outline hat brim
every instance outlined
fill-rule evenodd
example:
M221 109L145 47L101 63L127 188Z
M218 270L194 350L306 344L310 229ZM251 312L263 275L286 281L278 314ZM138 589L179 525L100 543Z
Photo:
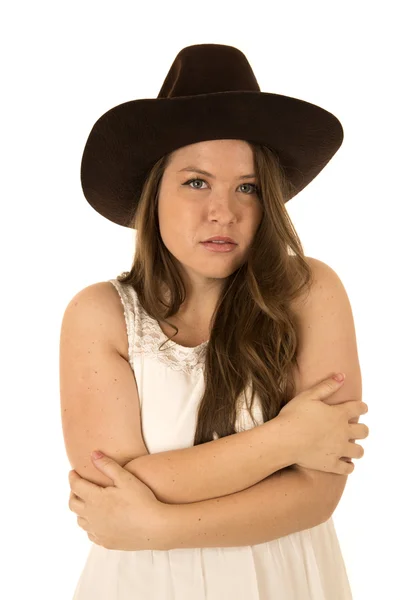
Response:
M265 145L275 150L287 177L293 183L294 191L288 200L305 188L322 170L341 146L344 134L340 121L331 113L320 107L306 101L277 94L251 91L230 91L182 97L133 100L113 107L98 119L91 130L84 149L81 165L81 183L84 194L90 205L104 217L120 225L127 226L134 208L139 201L144 181L153 165L164 155L184 146L207 140L222 139L240 139Z

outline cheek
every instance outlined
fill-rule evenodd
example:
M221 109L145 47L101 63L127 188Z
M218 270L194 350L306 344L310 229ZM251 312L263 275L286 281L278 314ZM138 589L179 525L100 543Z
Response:
M181 206L180 207L171 211L165 221L166 225L164 230L168 230L168 235L172 242L179 245L183 245L189 248L194 245L194 241L199 237L201 229L200 222L200 216L198 216L189 207Z
M195 250L196 245L196 240L200 239L199 226L196 227L193 221L193 215L185 215L183 211L178 214L170 210L162 221L160 219L160 232L165 245L174 253L178 253L183 256L185 253L189 253Z

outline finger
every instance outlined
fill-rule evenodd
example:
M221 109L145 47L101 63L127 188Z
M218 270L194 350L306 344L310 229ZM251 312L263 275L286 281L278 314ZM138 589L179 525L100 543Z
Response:
M344 472L344 474L350 474L354 471L355 467L354 463L350 461L347 463L345 463L346 465Z
M98 544L96 545L100 545L96 536L90 533L88 533L88 537L92 542Z
M350 424L350 430L352 438L353 439L365 439L367 438L369 434L369 430L368 426L363 423L356 423L354 424Z
M71 490L79 497L85 499L89 498L91 494L94 494L100 488L97 485L83 478L78 474L74 471L69 473L69 481Z
M364 448L360 445L353 442L349 442L346 449L346 457L351 458L356 458L358 459L363 457L364 455Z
M320 400L325 398L331 395L339 389L343 385L344 381L339 382L331 377L319 383L307 390L303 392L310 395L312 399Z
M89 529L89 524L86 518L79 516L77 518L77 522L80 527L84 530L88 532L89 532L90 528Z
M345 461L347 460L341 458L338 462L339 462L338 473L341 474L347 475L353 472L355 467L354 463L353 463L349 460Z
M69 497L71 497L69 498L74 497L78 498L80 497L76 495L72 490L71 488L70 495Z
M73 494L70 494L69 503L69 509L73 512L79 515L83 515L84 510L85 508L85 504L83 501Z
M368 405L361 401L357 400L354 400L343 403L342 405L336 405L338 406L343 406L348 418L359 417L364 414L368 413Z

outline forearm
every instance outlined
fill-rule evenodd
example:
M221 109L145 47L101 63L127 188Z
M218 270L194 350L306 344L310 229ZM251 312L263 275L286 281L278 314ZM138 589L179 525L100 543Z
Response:
M242 491L261 481L273 473L295 463L295 445L285 424L275 418L259 426L216 440L188 448L145 455L130 461L124 467L149 486L160 501L169 504L183 504L216 498Z
M160 535L162 549L217 547L234 547L261 544L300 531L313 527L327 520L331 516L330 506L311 477L305 473L289 469L272 474L271 476L248 489L224 497L182 505L163 505L162 528Z

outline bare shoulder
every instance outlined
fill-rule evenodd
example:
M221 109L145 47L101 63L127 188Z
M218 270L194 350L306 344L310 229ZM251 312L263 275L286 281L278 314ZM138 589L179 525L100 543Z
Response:
M345 395L349 399L355 399L361 396L361 376L358 358L356 334L352 308L347 292L339 276L334 269L322 261L310 257L306 257L312 271L313 282L309 291L298 303L294 310L296 317L296 326L298 337L297 355L298 369L295 369L296 393L309 388L336 372L346 372L346 384L328 401L342 402Z
M292 307L299 318L304 312L309 313L310 310L314 310L323 304L334 295L337 301L341 301L348 302L347 294L344 286L339 276L333 268L326 263L318 259L308 256L304 257L310 267L312 274L312 279L311 286L293 302Z
M331 267L326 263L320 260L313 257L306 256L305 258L311 268L313 272L314 277L318 278L323 277L329 277L339 279L337 274L332 267Z
M112 346L116 348L119 354L128 360L128 344L124 312L123 306L118 292L112 283L108 281L102 281L90 285L77 292L71 300L68 305L65 312L70 311L79 311L80 315L83 319L97 320L99 330L109 341Z

